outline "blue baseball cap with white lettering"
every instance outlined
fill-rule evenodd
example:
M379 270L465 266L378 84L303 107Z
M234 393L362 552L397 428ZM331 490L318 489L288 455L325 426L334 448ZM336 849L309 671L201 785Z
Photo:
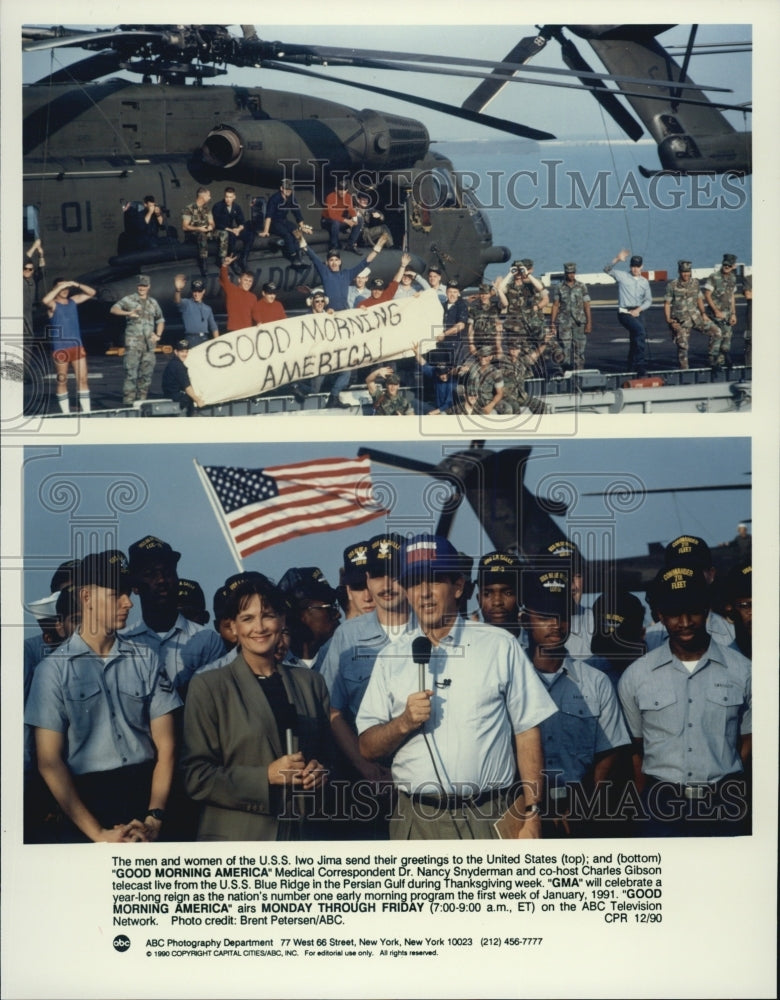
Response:
M463 573L463 558L448 539L442 536L424 533L414 536L406 541L402 549L399 582L405 586L417 579L430 576L436 573Z

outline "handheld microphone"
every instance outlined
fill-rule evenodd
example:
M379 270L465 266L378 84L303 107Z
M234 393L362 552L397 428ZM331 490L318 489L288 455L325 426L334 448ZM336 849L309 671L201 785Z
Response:
M426 688L425 681L425 669L430 660L432 649L432 642L428 637L423 635L414 639L412 645L412 654L413 662L419 665L419 690L423 692Z

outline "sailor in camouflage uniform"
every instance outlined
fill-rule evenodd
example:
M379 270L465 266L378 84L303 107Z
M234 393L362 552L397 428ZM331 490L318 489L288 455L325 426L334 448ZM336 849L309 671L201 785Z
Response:
M147 398L151 384L155 361L155 348L162 335L165 323L161 309L157 301L149 295L150 277L142 274L137 277L137 291L124 297L111 308L110 313L126 318L124 365L125 375L123 387L123 404L129 405Z
M505 328L507 332L520 335L529 351L533 349L544 340L545 334L544 310L549 301L548 293L541 283L532 273L533 261L528 257L514 262L510 273L497 288L500 300L506 311Z
M497 328L497 323L501 318L501 307L492 298L493 287L489 284L484 283L479 286L479 293L477 299L469 304L469 321L468 334L469 348L472 353L481 346L488 346L495 348Z
M667 283L664 301L664 314L677 347L679 368L686 370L689 366L689 337L691 329L695 328L709 337L709 361L712 366L717 364L721 343L721 329L707 317L704 306L704 301L699 281L691 276L691 261L681 259L678 263L678 278Z
M586 340L592 329L591 301L586 285L576 279L576 263L564 263L565 280L555 286L552 296L551 325L556 338L553 344L553 357L556 362L575 370L584 369Z
M384 366L367 375L366 386L372 398L375 415L406 415L413 414L413 408L406 398L400 394L400 379L391 366ZM380 376L384 378L385 386L384 391L374 382Z
M504 414L513 412L512 407L503 399L504 391L504 379L500 368L492 363L494 348L488 345L483 345L477 349L476 360L472 360L460 369L461 380L465 386L465 396L475 396L480 413L486 414L495 413Z
M547 344L543 343L530 354L523 354L521 339L511 335L506 342L506 355L500 355L496 363L502 372L504 383L504 391L502 399L511 409L512 413L521 413L527 409L536 414L547 412L543 400L530 395L525 387L526 380L532 377L531 368L544 352Z
M193 239L197 244L200 273L205 279L207 270L208 250L208 239L216 239L218 244L218 255L220 268L227 254L228 242L228 233L225 229L217 231L212 213L208 206L211 198L210 191L204 187L199 187L196 192L196 200L185 207L182 213L182 229L187 235L186 239Z
M734 254L726 253L723 257L721 268L713 272L705 281L703 287L704 295L712 316L721 333L721 338L717 355L711 348L711 355L716 355L712 363L715 368L724 363L728 369L732 367L730 353L732 329L736 324L736 310L735 297L737 280L736 269L737 258Z

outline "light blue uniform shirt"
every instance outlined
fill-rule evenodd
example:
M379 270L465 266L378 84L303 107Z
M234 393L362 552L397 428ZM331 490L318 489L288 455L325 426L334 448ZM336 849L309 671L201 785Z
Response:
M395 783L409 793L466 795L510 787L516 775L514 736L538 725L556 709L533 667L515 639L503 629L460 619L433 650L425 675L425 688L434 690L431 720L400 746L393 757L392 772ZM412 659L412 642L423 632L415 627L380 651L357 716L357 727L359 734L377 724L384 724L403 713L409 694L420 690L419 669ZM436 770L431 762L431 753L436 761Z
M652 293L648 280L642 276L634 276L629 272L614 270L611 264L604 267L604 272L608 274L618 283L618 308L628 310L638 308L643 312L652 305Z
M147 626L143 620L119 632L119 636L147 646L159 654L163 661L169 677L177 689L189 680L190 673L186 670L182 654L184 649L194 635L204 630L204 626L194 623L179 613L173 626L162 636Z
M150 729L150 721L182 706L165 671L158 655L148 648L118 636L109 655L103 658L92 651L77 633L41 661L35 672L25 712L25 724L62 733L66 736L66 760L69 768L76 775L116 769L153 760L155 752Z
M205 627L192 636L181 651L181 656L183 667L187 680L199 669L224 655L226 651L226 643L216 630Z
M576 605L571 609L570 626L570 633L565 643L565 647L570 656L581 658L588 658L591 654L591 642L595 629L595 623L592 608Z
M331 707L342 711L354 720L366 689L379 652L391 642L375 610L343 622L332 637L327 654L320 670L328 686L331 699Z
M714 782L728 775L743 772L739 750L739 737L752 731L751 663L743 655L713 640L692 673L672 654L668 641L637 660L626 669L618 685L618 693L630 733L644 742L643 772L653 777L678 784Z
M613 686L606 674L568 656L563 659L559 672L541 677L559 710L540 724L544 757L544 768L551 786L580 782L592 766L596 756L631 742Z

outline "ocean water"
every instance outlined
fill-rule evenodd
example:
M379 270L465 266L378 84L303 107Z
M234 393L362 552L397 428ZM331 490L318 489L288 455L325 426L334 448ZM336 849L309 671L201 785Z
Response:
M494 243L510 247L512 258L529 256L535 261L535 274L561 270L565 261L576 261L580 273L597 272L624 246L644 257L644 268L676 273L678 258L691 259L694 268L719 266L723 252L735 252L740 263L752 264L751 203L751 178L690 176L644 178L638 166L657 169L658 163L654 142L556 141L537 143L513 140L437 142L432 148L450 158L463 183L482 207L492 227ZM491 265L486 272L488 279L506 271L506 265Z

